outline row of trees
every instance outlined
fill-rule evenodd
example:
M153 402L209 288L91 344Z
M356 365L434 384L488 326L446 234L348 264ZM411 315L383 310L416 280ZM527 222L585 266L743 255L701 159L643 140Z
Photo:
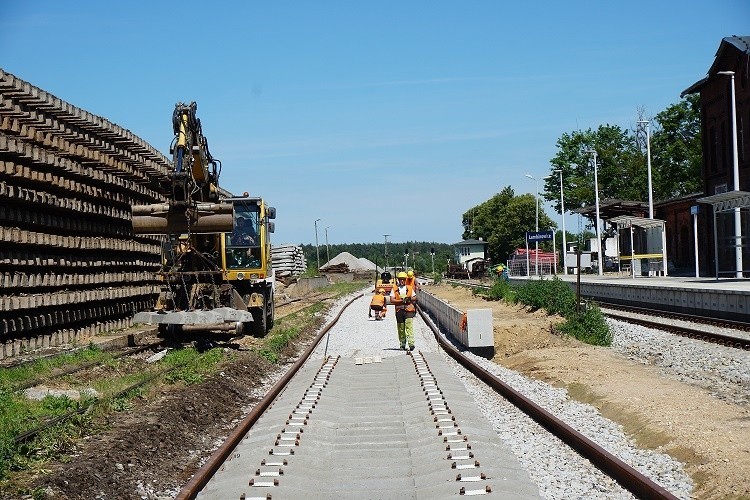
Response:
M576 131L563 134L557 141L557 153L550 161L551 167L540 196L553 203L557 214L561 213L560 192L560 174L561 170L566 211L595 204L594 169L590 150L596 151L599 194L600 200L611 199L648 201L647 140L645 128L637 126L630 130L614 125L603 125L594 130ZM654 201L661 201L701 191L702 181L700 173L702 158L700 127L700 109L697 95L690 95L650 119L651 133L652 188ZM516 195L509 185L488 200L466 211L462 216L463 238L480 238L488 242L488 253L493 262L503 262L513 250L525 246L525 232L535 227L535 198L533 194ZM539 229L545 229L558 227L539 206ZM589 221L584 234L568 234L567 241L585 241L592 233L593 221ZM638 121L644 120L644 113L639 111ZM557 234L557 242L561 245L561 234Z
M404 243L388 241L387 246L387 260L388 266L403 266L408 254L408 267L414 269L420 274L432 273L433 261L435 272L445 272L448 259L453 259L454 253L453 246L445 243L408 241ZM358 258L365 258L383 268L386 262L386 246L384 241L380 243L365 243L343 244L320 245L317 249L315 245L302 244L302 249L308 264L308 269L317 267L318 252L320 252L320 265L323 266L328 260L328 255L332 259L343 252L347 252Z

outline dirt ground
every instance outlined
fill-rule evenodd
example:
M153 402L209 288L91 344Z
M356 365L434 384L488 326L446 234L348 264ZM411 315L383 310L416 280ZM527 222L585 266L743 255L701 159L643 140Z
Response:
M713 398L705 390L662 377L653 367L635 364L606 348L597 348L554 334L551 326L560 319L538 312L530 313L520 308L473 297L468 290L438 285L428 289L460 309L493 308L496 354L495 361L525 374L568 389L571 397L594 405L606 416L622 424L641 446L664 451L683 461L696 484L696 498L750 498L750 413L747 407L734 406ZM75 454L63 463L50 463L47 470L24 480L54 500L81 499L172 499L242 416L245 409L237 401L254 401L283 366L273 366L241 346L233 346L234 361L223 368L218 376L199 385L188 387L170 387L135 404L130 411L113 414L102 432L77 444ZM316 295L279 307L278 317L327 298ZM309 342L316 330L312 327L302 335L297 345L289 347L290 359ZM20 498L11 492L0 492L1 499Z
M316 334L324 318L320 317L300 333L294 344L287 347L282 354L287 357L277 365L272 365L248 348L260 341L248 336L225 345L232 358L216 377L194 386L162 386L158 392L135 402L131 409L110 415L108 421L100 423L102 431L75 444L75 453L65 461L49 463L46 470L23 473L15 478L11 491L0 491L0 499L6 500L23 498L17 492L25 486L36 491L34 498L53 498L57 500L128 499L173 499L204 461L244 416L248 408L258 401L286 367L309 343ZM280 287L280 303L275 316L279 318L317 302L333 302L327 293L314 293L290 303Z
M701 388L683 383L660 374L655 367L635 363L607 348L591 346L569 338L563 338L551 332L551 324L561 320L538 311L530 313L523 308L476 298L466 288L438 285L424 288L460 309L492 308L495 342L495 362L529 376L567 389L571 398L596 406L604 416L622 425L641 447L665 452L684 463L695 484L694 498L706 499L750 498L750 408L720 401Z

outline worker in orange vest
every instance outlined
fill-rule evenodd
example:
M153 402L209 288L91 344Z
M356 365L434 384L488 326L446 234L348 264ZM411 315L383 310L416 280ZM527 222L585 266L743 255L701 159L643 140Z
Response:
M415 291L418 289L416 277L415 273L412 269L407 272L406 284L413 287Z
M375 319L380 320L385 317L386 309L386 303L385 290L381 287L377 292L372 298L368 312L368 317L372 317L372 312L375 311Z
M397 274L397 283L393 286L390 297L392 302L395 306L396 313L397 333L401 349L407 349L412 352L414 348L413 318L416 316L416 306L417 298L414 287L406 284L407 273L402 271Z

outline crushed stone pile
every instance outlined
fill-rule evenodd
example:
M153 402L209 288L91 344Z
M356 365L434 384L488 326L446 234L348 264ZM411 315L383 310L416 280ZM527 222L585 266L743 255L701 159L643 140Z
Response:
M363 258L358 258L347 252L342 252L321 267L321 271L330 272L347 272L360 273L373 272L376 268L376 265L367 259ZM380 267L376 269L380 271Z

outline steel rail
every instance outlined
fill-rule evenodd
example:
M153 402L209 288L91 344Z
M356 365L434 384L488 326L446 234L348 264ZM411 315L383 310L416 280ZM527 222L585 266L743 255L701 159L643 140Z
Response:
M564 442L638 498L649 499L664 499L677 500L676 496L603 448L511 387L496 376L472 361L443 336L424 311L418 307L419 314L432 331L439 344L450 356L538 423Z
M631 305L614 303L600 300L595 301L601 307L620 310L642 314L668 318L690 322L715 326L743 331L750 331L750 324L746 322L732 320L721 318L715 318L704 316L657 309L652 309Z
M673 325L669 325L644 319L625 316L610 312L601 311L605 316L622 321L668 332L673 334L706 342L744 350L750 350L750 339L724 334L711 332ZM750 324L742 322L676 312L601 301L597 297L592 297L591 301L601 308L605 308L640 314L666 318L742 331L750 331ZM457 280L445 280L465 287L491 289L489 285L468 283Z
M232 452L239 444L250 429L268 408L309 358L327 332L334 326L341 316L345 309L364 294L360 293L345 304L333 320L323 328L301 356L267 393L264 397L232 432L218 449L211 455L206 463L195 473L191 479L181 490L174 500L181 500L194 499L221 467Z
M608 312L603 312L606 316L617 320L663 331L684 337L721 345L738 349L750 350L750 339L738 337L680 326L674 325L670 325L659 322Z

